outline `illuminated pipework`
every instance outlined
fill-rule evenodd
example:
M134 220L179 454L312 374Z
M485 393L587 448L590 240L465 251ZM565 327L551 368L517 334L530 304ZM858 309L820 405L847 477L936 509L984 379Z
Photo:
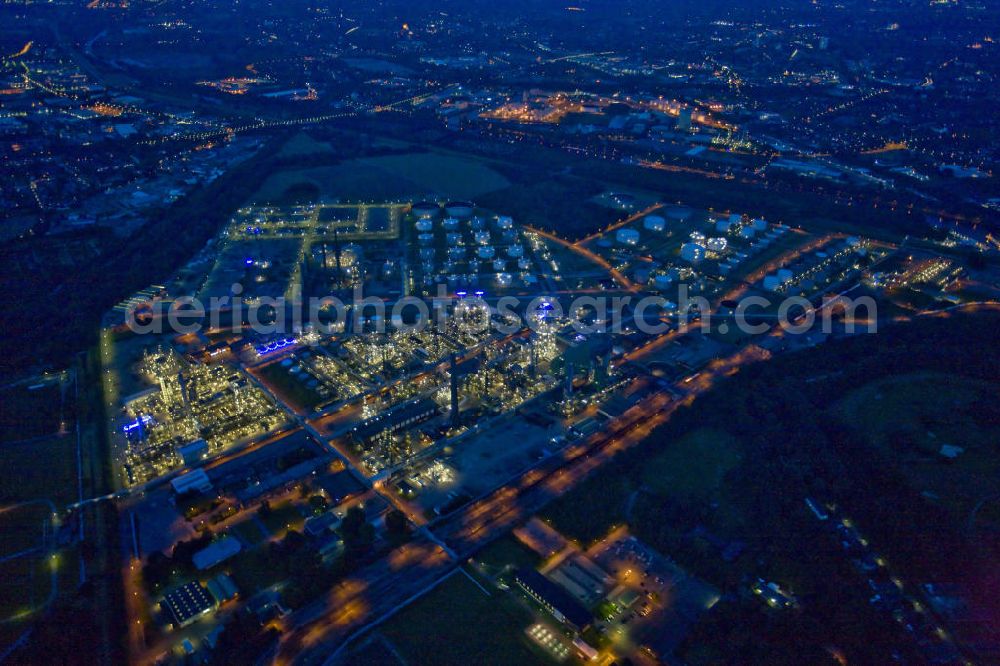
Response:
M255 347L255 350L260 357L288 347L296 343L296 339L293 337L288 337L263 345Z

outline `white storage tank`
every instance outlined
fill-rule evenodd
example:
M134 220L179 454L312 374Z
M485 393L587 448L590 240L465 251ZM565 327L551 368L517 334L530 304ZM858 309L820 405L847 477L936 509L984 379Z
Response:
M426 218L436 216L440 211L440 206L436 203L423 201L425 202L418 202L412 206L412 212L418 217Z
M474 206L471 202L457 201L449 202L445 205L445 211L448 216L459 218L467 218L471 217L474 211Z
M649 215L644 218L643 226L646 230L654 232L661 232L665 230L666 222L664 218L658 215Z
M639 240L639 233L637 230L629 228L621 228L616 233L616 241L621 244L628 245L636 245Z
M705 257L705 247L697 243L691 242L683 245L680 254L682 259L693 264L696 264L702 261Z

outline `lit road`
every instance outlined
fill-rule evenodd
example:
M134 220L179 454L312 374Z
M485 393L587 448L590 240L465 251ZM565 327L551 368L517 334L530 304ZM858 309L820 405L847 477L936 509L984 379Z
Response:
M554 242L580 255L589 261L598 265L608 272L611 277L626 289L633 292L637 292L638 288L624 275L603 258L593 252L578 244L567 241L554 234L532 227L524 225L525 229L546 239Z

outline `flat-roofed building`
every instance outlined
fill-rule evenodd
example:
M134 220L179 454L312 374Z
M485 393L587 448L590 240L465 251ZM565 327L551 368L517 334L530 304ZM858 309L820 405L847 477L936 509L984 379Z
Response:
M188 625L198 617L209 612L215 605L208 590L197 581L192 581L168 593L160 603L161 608L168 614L173 625L178 628Z
M198 570L203 570L208 569L222 562L239 553L243 547L237 538L227 536L211 544L193 555L192 560Z
M188 492L195 491L204 493L212 489L212 485L207 475L203 469L196 469L172 480L171 483L174 491L179 495Z
M593 615L572 596L568 592L533 569L524 568L518 571L515 577L515 582L530 596L559 621L577 631L581 631L591 624Z

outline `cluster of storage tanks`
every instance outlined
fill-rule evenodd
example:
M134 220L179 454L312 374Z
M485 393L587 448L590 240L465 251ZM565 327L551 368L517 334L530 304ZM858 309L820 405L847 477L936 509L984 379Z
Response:
M445 219L438 220L441 209L436 204L426 203L414 204L412 210L417 218L415 223L419 247L418 251L425 287L446 281L449 286L478 284L480 272L494 272L497 285L503 287L514 283L513 271L520 272L520 279L526 284L536 283L538 278L528 273L533 266L521 243L512 218L508 216L498 216L491 222L474 215L470 204L459 202L444 206ZM443 230L446 249L442 261L441 252L435 248L435 230ZM457 274L461 262L467 263L468 273ZM471 235L471 243L467 242Z
M756 218L744 224L741 214L732 214L728 218L717 220L715 224L715 231L721 234L735 234L744 239L749 240L768 230L768 224L763 218Z

